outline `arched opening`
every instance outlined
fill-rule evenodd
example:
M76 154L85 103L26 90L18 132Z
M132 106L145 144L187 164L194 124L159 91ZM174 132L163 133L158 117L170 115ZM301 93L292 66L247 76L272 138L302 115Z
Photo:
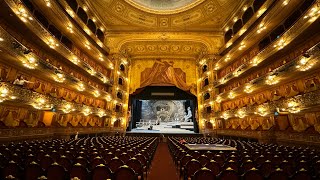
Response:
M76 0L67 0L68 5L76 12L78 7L78 4Z
M225 42L228 42L232 37L233 33L232 29L229 29L225 34Z
M88 26L90 30L94 33L96 33L96 26L94 22L92 21L94 20L89 19L88 22L87 26Z
M124 71L123 72L125 71L125 66L122 64L120 64L120 71Z
M122 101L123 96L121 92L118 92L117 94L117 98L121 99Z
M239 20L237 20L233 27L233 33L236 34L242 27L243 26L242 21L240 18Z
M206 100L210 98L210 92L209 94L208 92L204 94L204 100Z
M123 80L120 76L120 78L118 78L118 83L119 85L123 85Z
M250 19L252 17L254 13L252 8L250 6L245 12L242 17L243 23L244 24L246 24Z
M203 65L202 70L202 72L206 72L208 70L208 66L207 65Z
M129 104L131 111L131 117L129 125L126 131L139 132L144 133L148 132L171 133L177 132L186 133L198 133L198 123L196 118L197 104L197 99L194 95L184 91L174 86L148 86L138 90L129 97Z
M99 29L98 28L96 34L99 40L103 42L104 42L104 33Z
M209 86L209 80L210 79L206 78L203 83L203 87L207 86L208 84Z
M87 22L88 17L86 13L83 8L79 7L77 13L77 14L84 23L86 24Z

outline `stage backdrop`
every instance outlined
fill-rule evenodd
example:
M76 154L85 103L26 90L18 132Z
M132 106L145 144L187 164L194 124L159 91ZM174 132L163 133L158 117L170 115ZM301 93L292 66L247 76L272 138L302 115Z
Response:
M142 100L141 113L141 119L151 120L155 120L159 119L162 122L183 121L186 112L186 108L185 103L186 105L186 100Z

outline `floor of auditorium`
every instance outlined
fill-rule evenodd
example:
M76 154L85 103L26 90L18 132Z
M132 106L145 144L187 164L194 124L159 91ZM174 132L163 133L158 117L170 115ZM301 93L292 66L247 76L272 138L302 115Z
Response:
M178 180L179 178L173 161L169 152L168 146L167 143L161 142L158 146L156 151L154 157L148 178L150 180Z

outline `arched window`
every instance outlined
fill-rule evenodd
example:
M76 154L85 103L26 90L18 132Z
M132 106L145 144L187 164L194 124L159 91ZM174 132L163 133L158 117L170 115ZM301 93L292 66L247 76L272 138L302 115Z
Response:
M120 66L120 70L123 71L125 71L125 67L122 63Z
M242 27L243 26L241 18L240 20L239 18L233 26L233 33L236 34Z
M31 0L22 0L22 1L28 9L32 12L33 12L34 8L33 4L29 1Z
M242 17L243 23L244 24L246 24L250 19L252 17L254 13L252 8L250 6L245 12Z
M123 85L123 79L121 78L118 79L118 84L121 85Z
M112 126L116 127L120 127L121 123L121 121L122 120L118 119L114 122L114 125Z
M120 112L121 107L119 107L121 106L117 104L115 107L115 112Z
M92 21L94 20L89 19L88 22L87 26L88 26L90 30L94 33L96 33L96 26L94 22Z
M84 8L79 7L77 13L77 14L84 23L87 24L87 21L88 17L86 13L83 9Z
M34 15L39 22L46 28L48 28L49 24L48 20L41 14L43 13L38 12L40 11L34 10Z
M211 113L211 106L207 106L206 108L206 112L209 113Z
M53 34L56 38L60 40L60 39L62 35L60 31L54 26L53 25L49 25L48 31Z
M229 29L225 34L225 42L228 42L232 37L233 33L232 29Z
M254 11L257 12L260 7L264 4L265 0L255 0L253 4Z
M206 72L208 69L207 65L203 65L202 70L202 72Z
M64 45L70 49L72 49L73 45L73 43L67 38L68 37L62 36L61 41Z
M204 96L204 100L206 100L210 98L210 94L209 93L205 93Z
M99 40L103 42L104 42L104 33L99 29L98 28L96 34Z
M67 0L68 5L76 12L78 7L78 4L76 0Z
M270 42L270 37L268 36L265 38L261 41L260 40L258 47L259 45L259 50L262 50L263 49L270 44L271 40Z
M123 96L121 92L118 92L117 94L117 98L122 99Z
M209 85L209 81L207 77L204 81L204 85L202 86L206 86Z
M286 29L288 29L300 18L301 14L300 10L297 10L294 12L285 20L284 25Z

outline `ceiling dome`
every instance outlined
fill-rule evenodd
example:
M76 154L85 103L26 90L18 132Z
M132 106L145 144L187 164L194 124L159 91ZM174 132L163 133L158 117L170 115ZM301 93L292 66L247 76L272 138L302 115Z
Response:
M153 13L162 14L169 14L176 13L187 10L199 4L205 0L126 0L126 1L134 6L146 11Z

